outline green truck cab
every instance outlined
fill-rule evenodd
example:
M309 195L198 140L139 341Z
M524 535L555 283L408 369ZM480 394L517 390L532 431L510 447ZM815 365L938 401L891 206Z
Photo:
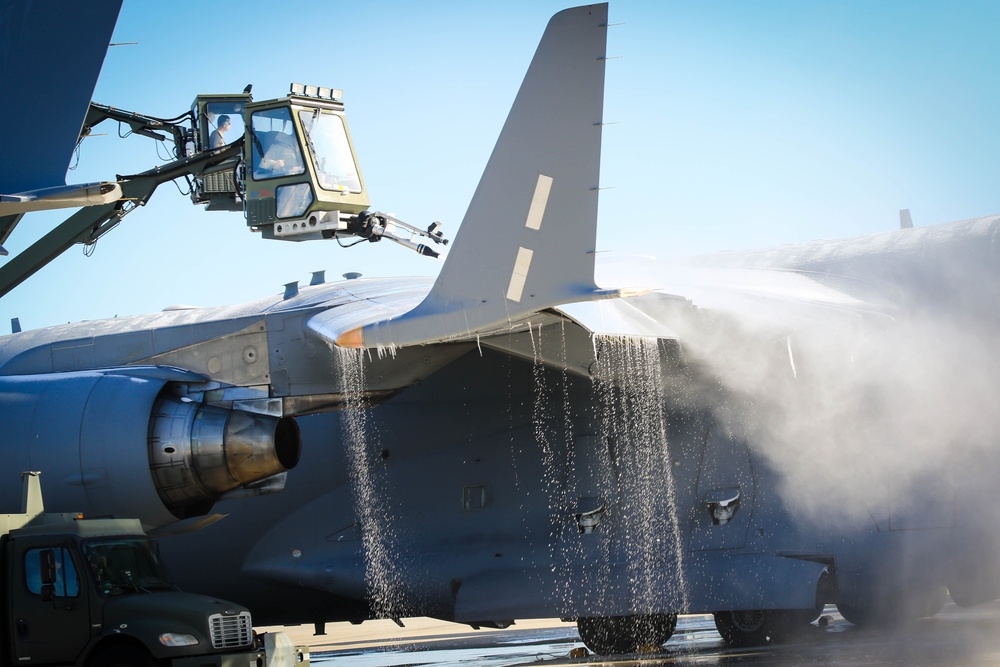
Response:
M278 647L270 656L254 633L249 610L227 601L180 591L171 583L155 542L145 535L137 519L86 519L74 514L44 513L37 473L24 473L24 513L0 515L0 574L3 580L0 643L1 665L75 665L90 667L259 667L298 664L308 666L308 652L292 647L286 638L267 644Z

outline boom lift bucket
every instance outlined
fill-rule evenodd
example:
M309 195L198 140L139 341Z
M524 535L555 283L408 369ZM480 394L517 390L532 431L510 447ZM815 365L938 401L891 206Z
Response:
M191 109L195 122L195 129L190 141L184 148L185 154L189 156L219 147L218 142L231 143L244 136L244 107L253 100L249 92L238 95L198 95ZM215 167L205 169L200 176L195 178L191 194L193 204L206 204L206 210L243 211L243 200L236 174L243 163L225 162ZM220 131L220 121L228 122L229 131L224 133Z
M293 84L291 94L285 98L246 105L245 112L247 138L245 145L247 224L266 238L282 238L293 237L297 240L331 238L336 231L347 232L349 221L368 209L370 203L349 134L339 90Z
M118 176L116 182L66 186L23 193L0 202L0 244L4 241L25 212L83 204L83 208L0 267L0 297L5 294L75 243L90 245L119 224L126 215L146 203L159 185L182 177L189 183L191 200L211 211L243 211L249 228L267 239L298 241L332 239L343 245L344 238L373 242L385 238L425 256L440 256L434 246L447 244L438 221L423 230L379 211L369 211L369 199L349 134L340 90L292 83L290 94L283 98L253 102L249 86L239 95L198 95L189 110L174 118L159 118L91 102L79 135L81 142L99 123L110 119L129 126L129 133L164 142L173 139L173 157L166 163L140 173ZM0 255L8 254L0 245Z
M243 157L238 165L220 166L218 171L204 174L196 188L195 203L207 203L210 210L246 210L247 225L265 238L295 240L332 238L336 232L349 233L349 226L370 204L347 127L341 90L293 84L289 96L254 103L248 94L234 96L200 95L192 106L198 120L196 151L209 150L222 145L218 138L228 122L227 142L244 136Z

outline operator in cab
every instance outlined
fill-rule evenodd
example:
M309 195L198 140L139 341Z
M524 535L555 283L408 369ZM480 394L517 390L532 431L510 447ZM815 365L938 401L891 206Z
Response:
M224 133L230 129L231 124L230 117L224 114L218 117L217 129L212 132L210 138L210 148L213 149L221 147L225 145Z

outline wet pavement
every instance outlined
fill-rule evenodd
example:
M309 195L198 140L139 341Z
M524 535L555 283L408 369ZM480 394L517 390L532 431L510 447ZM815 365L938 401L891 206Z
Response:
M846 622L831 606L824 612L825 629L816 624L798 641L783 645L749 649L728 648L717 633L711 616L681 616L675 634L659 653L608 657L589 655L578 657L584 647L572 625L553 622L550 627L517 628L485 633L461 631L423 636L387 644L374 643L335 650L315 645L311 657L312 663L341 667L464 666L501 667L530 665L552 667L591 665L645 666L666 665L756 665L895 666L922 667L1000 665L1000 602L969 609L948 604L938 616L901 628L880 631L858 628Z

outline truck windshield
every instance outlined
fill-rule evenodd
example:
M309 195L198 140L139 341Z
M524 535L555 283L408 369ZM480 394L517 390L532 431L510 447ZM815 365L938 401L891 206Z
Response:
M137 537L95 539L84 542L83 549L90 571L102 595L112 596L130 592L142 592L154 589L175 589L160 558L156 544L152 540Z
M342 118L338 115L330 113L323 113L318 109L310 111L299 111L299 116L315 167L319 186L324 190L361 193L360 180Z

